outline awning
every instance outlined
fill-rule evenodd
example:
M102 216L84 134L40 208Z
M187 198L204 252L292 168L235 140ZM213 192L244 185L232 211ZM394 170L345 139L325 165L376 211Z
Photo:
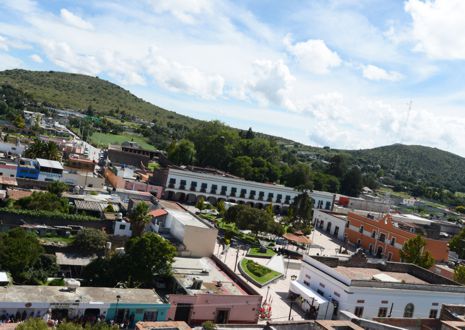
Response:
M317 293L311 289L305 286L297 281L291 281L290 286L290 291L301 296L304 299L311 303L313 302L313 305L319 305L324 304L328 302L328 300Z
M305 244L307 245L311 243L311 241L308 237L301 235L296 235L291 233L287 233L283 235L283 239L284 238L289 241L292 241L296 243Z

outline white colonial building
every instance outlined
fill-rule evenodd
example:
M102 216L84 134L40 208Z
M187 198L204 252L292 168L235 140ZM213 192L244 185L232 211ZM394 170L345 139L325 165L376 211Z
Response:
M344 260L336 258L304 256L299 277L296 281L291 282L290 291L291 296L297 296L297 300L305 310L313 309L317 318L326 318L337 317L338 310L344 310L363 318L370 319L379 317L408 318L438 318L442 304L465 304L465 287L451 280L419 267L412 264L387 262L383 263L368 263L366 257L360 250L351 257ZM332 306L328 306L326 302L330 302Z
M341 242L345 237L345 229L347 225L347 215L345 214L333 212L325 210L314 209L313 218L313 223L314 227L326 232L330 235L337 237Z
M233 203L249 204L255 207L264 207L269 204L273 204L273 209L277 212L288 208L295 198L300 192L292 188L277 184L250 181L222 172L216 170L200 168L192 168L193 170L169 167L155 171L152 183L164 187L164 198L172 200L194 203L201 197L213 204L220 200ZM335 194L321 191L314 191L310 193L314 203L314 208L332 210Z

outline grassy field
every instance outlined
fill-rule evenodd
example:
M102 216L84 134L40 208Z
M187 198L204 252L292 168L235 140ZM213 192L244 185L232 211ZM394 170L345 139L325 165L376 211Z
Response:
M50 237L44 236L46 237L39 237L39 240L44 242L47 243L58 243L66 245L69 245L73 243L74 241L74 237L64 237L56 236Z
M280 273L272 270L267 268L267 267L254 263L253 261L249 259L243 258L241 261L241 267L244 272L251 278L258 282L259 283L264 284L273 279L278 277L282 274ZM263 275L259 276L258 277L255 273L254 275L253 267L262 271Z
M126 141L132 141L138 143L142 148L150 150L155 150L155 147L149 144L145 138L141 136L130 135L126 134L121 134L117 135L105 133L96 132L92 134L90 142L95 145L102 146L107 146L110 144L121 144Z
M247 253L247 256L254 257L261 257L270 258L272 257L277 254L272 250L271 249L267 249L265 253L261 253L259 247L254 247L250 249L249 249Z

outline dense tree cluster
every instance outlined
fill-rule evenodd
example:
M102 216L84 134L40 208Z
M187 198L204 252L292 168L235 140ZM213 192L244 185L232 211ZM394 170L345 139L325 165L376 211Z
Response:
M105 249L105 245L108 240L108 235L102 230L90 228L82 228L77 234L73 243L74 247L83 254L97 254L101 253Z
M15 201L13 207L26 210L39 210L64 213L69 213L70 210L69 201L67 198L57 196L56 194L49 192L40 192L34 191L31 196L25 197Z
M231 223L235 223L237 227L242 230L250 230L253 234L258 234L258 232L266 232L281 235L284 231L283 227L279 223L275 222L273 216L269 212L246 205L236 205L229 208L225 213L224 221Z
M95 286L104 286L113 287L117 286L130 287L153 287L156 276L167 276L171 274L171 265L176 255L176 249L171 243L159 235L151 232L146 233L141 236L133 237L125 244L125 254L116 254L107 258L97 258L84 269L83 276L86 285Z
M16 284L40 284L44 282L48 276L53 276L59 270L54 256L46 255L36 236L32 233L28 232L21 228L16 228L4 233L0 233L0 269L8 271Z

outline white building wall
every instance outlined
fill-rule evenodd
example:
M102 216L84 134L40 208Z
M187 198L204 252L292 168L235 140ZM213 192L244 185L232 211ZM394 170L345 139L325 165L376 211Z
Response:
M334 196L336 196L332 193L320 191L313 191L309 194L313 200L313 208L316 209L321 209L332 210L334 201Z
M40 172L39 174L38 181L60 181L62 180L62 176L61 174L44 172Z
M345 230L347 221L335 216L321 210L314 210L313 219L313 224L316 226L318 222L318 228L329 233L331 235L337 235L338 240L344 240ZM329 222L331 224L328 232L328 226ZM323 227L320 227L321 222L323 225Z
M130 223L129 223L125 221L115 221L114 230L114 235L117 236L131 237L132 235L132 231L130 227Z
M0 163L0 176L11 177L16 177L17 170L17 166L15 165L1 165Z
M311 263L318 265L318 269L302 261L301 271L298 280L301 284L305 285L315 291L329 300L336 300L339 304L339 310L346 310L354 314L356 307L364 307L362 318L370 319L378 317L379 308L386 307L389 315L392 305L392 312L391 317L403 317L405 306L411 302L414 306L413 318L428 318L431 310L434 309L438 310L438 315L442 304L465 304L465 294L461 293L436 291L412 290L402 290L389 288L369 287L356 287L350 285L351 280L338 273L332 268L306 256L303 258Z
M286 201L286 196L290 196L290 203L299 193L292 188L278 185L267 184L244 180L201 173L170 169L166 184L167 184L166 192L173 189L181 190L181 180L185 180L186 182L184 189L182 191L187 194L191 193L197 195L213 195L217 198L228 198L240 200L241 190L246 189L245 198L242 198L248 201L251 189L255 191L255 198L250 201L257 202L262 202L266 204L268 201L269 193L273 193L272 203L282 204ZM192 181L197 182L196 191L190 191ZM170 179L175 179L176 181L174 188L169 188ZM206 183L206 192L201 192L202 183ZM211 189L213 185L217 185L216 193L212 194ZM264 192L263 200L258 200L260 191ZM221 195L223 185L226 186L226 195ZM231 196L232 188L236 188L235 197ZM282 195L281 202L276 201L278 194Z
M4 142L0 142L0 152L5 153L10 153L16 155L21 156L25 150L25 146L21 144L8 143Z
M180 241L183 242L185 234L185 226L178 220L174 217L173 216L170 228L170 233L176 238Z

